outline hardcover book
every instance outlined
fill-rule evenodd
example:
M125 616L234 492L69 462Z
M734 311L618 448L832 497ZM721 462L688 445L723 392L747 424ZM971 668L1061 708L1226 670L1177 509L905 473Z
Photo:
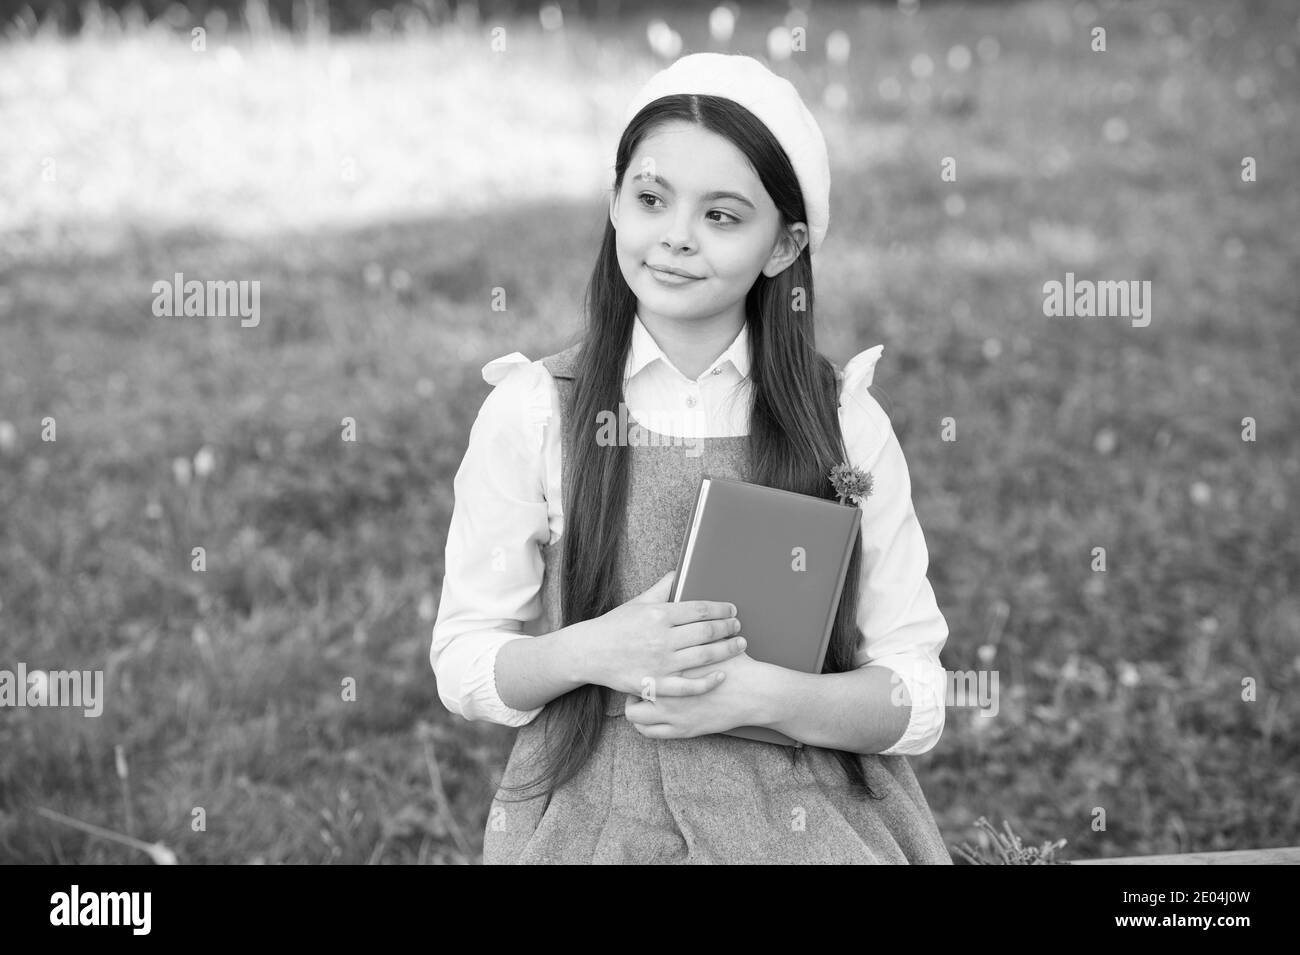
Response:
M734 603L747 646L745 653L761 662L815 674L821 674L849 564L860 528L860 507L736 480L704 477L698 488L692 516L684 535L670 602L701 599ZM728 735L789 746L802 746L801 742L768 727L744 726L728 731Z

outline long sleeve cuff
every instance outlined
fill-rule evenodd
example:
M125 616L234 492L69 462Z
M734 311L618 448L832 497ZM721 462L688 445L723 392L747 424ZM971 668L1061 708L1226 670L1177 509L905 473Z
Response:
M521 726L533 721L543 708L519 710L506 705L499 696L495 675L496 658L501 647L511 640L528 638L513 632L490 631L481 633L463 634L448 644L435 663L439 696L445 707L468 720L487 721L512 726Z
M488 651L488 659L483 667L474 671L474 680L464 688L477 707L487 714L487 718L499 723L512 726L521 726L530 722L538 716L544 707L539 707L529 710L517 710L503 703L499 695L496 683L496 659L502 646L508 641L503 641ZM486 673L486 680L481 679L481 673Z
M911 705L909 722L901 738L889 748L881 751L879 755L917 755L927 752L937 744L945 725L946 673L938 662L918 660L916 656L908 654L894 654L873 660L869 665L887 667L895 673L910 697ZM901 702L901 695L896 698Z

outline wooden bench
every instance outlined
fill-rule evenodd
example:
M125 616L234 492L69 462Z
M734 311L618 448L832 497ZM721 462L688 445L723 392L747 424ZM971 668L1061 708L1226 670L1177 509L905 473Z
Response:
M1262 849L1187 853L1168 855L1120 857L1070 861L1075 865L1277 865L1300 864L1300 846Z

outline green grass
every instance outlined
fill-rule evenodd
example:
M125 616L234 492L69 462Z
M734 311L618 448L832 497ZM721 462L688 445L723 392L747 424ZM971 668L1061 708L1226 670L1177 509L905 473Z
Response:
M511 24L508 54L485 53L479 32L330 42L212 37L202 55L178 32L9 39L0 58L0 419L15 429L0 445L0 667L104 668L108 701L97 721L59 710L0 711L0 861L127 862L145 855L39 816L38 806L172 848L184 862L475 862L491 793L514 731L453 718L439 704L427 657L455 471L483 395L480 364L514 349L540 358L571 336L603 219L602 189L626 98L653 67L640 19L593 27L570 21L561 35ZM994 644L1002 692L997 719L953 707L940 746L913 762L950 846L970 838L976 818L1009 819L1030 844L1067 838L1059 859L1300 844L1297 546L1297 176L1296 13L1282 2L1231 9L1204 2L1103 6L1109 53L1089 52L1086 8L1060 4L815 11L795 74L827 133L834 167L832 228L817 261L820 347L837 360L884 341L877 378L908 457L936 593L953 632L942 658L948 669L978 668L980 645ZM1120 319L1046 320L1040 288L1069 270L1081 278L1152 280L1155 317L1144 330ZM262 323L153 317L151 284L180 270L189 278L261 280ZM1001 46L961 74L947 69L947 49L991 35ZM848 67L828 78L823 38L838 26L854 40ZM776 17L746 11L735 49L755 53ZM215 471L180 487L171 462L212 448ZM929 100L911 100L910 59L923 51L936 61ZM827 78L847 86L846 110L820 105ZM702 21L675 23L691 49L707 48ZM958 158L958 182L939 181L940 157ZM1239 181L1243 155L1258 158L1259 182ZM191 547L206 547L207 573L189 571ZM902 100L880 98L884 78L901 80ZM344 416L357 419L358 443L339 440ZM1107 548L1107 573L1089 570L1094 546ZM39 440L44 416L57 419L57 442ZM1257 442L1239 439L1245 415L1258 420ZM939 440L943 417L957 418L957 441ZM507 289L509 310L489 309L494 286ZM1242 677L1258 681L1257 702L1241 701ZM1127 124L1120 142L1102 136L1110 118ZM119 744L130 771L125 786L113 768ZM358 702L342 702L340 682L356 679ZM194 807L206 810L207 831L191 831Z

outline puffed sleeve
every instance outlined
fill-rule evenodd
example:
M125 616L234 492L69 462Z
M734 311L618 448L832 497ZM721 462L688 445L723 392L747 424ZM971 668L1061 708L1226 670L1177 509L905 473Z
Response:
M894 671L910 698L911 710L906 732L882 755L914 755L926 752L936 745L945 724L946 676L939 657L949 632L927 577L928 550L912 503L909 470L888 415L868 390L884 346L878 345L853 357L843 371L840 400L841 423L850 464L873 475L872 493L862 501L860 592L857 621L861 637L855 660L858 666L882 666ZM893 685L898 702L905 702L897 684Z
M495 386L485 399L470 432L468 447L454 480L454 505L446 542L445 571L430 654L440 699L448 710L468 719L518 726L531 722L543 709L515 710L502 702L495 681L495 657L505 642L528 637L523 625L541 614L542 549L549 539L544 431L551 414L553 384L545 367L516 352L488 363L482 370L484 379Z

